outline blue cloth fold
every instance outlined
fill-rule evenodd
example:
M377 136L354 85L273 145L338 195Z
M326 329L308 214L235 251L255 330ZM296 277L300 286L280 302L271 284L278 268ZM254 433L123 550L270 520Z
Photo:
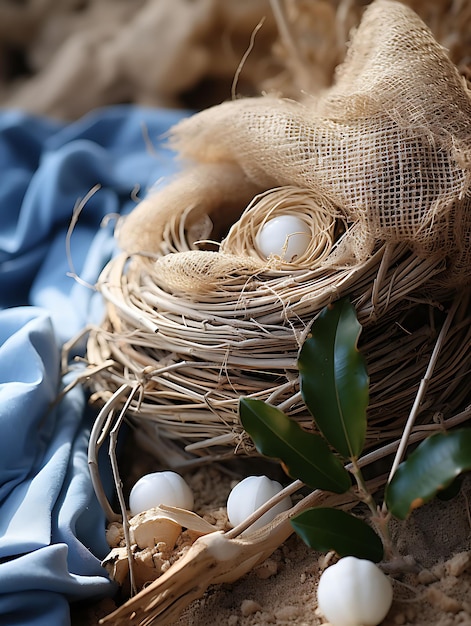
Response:
M104 517L93 491L88 471L87 446L93 419L83 389L76 387L57 402L58 394L66 382L60 374L60 352L63 344L91 322L98 322L102 311L99 294L69 275L73 268L85 283L93 285L104 265L115 251L112 222L102 227L103 219L110 214L123 214L135 207L135 191L143 195L157 180L175 172L173 154L165 148L162 137L186 112L169 111L123 106L97 110L75 123L65 124L13 111L0 113L0 539L0 624L45 626L70 624L69 601L114 594L115 589L99 562L107 554ZM87 200L72 234L67 236L75 204L98 184L100 188ZM70 244L71 268L67 254L67 238ZM149 137L154 149L148 150Z

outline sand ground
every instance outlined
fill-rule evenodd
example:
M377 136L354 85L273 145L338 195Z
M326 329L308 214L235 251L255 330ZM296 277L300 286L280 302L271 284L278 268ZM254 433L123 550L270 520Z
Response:
M394 602L383 626L407 625L412 626L432 625L439 626L471 625L471 477L467 477L463 483L460 493L451 500L443 501L436 499L417 510L404 522L397 522L392 525L392 536L401 555L413 558L415 563L412 571L398 570L390 574L394 589ZM175 626L269 626L319 626L327 621L317 612L316 589L325 556L311 550L294 534L267 559L267 561L234 583L211 586L202 598L193 602L182 614ZM267 466L256 461L239 461L226 467L208 466L184 475L195 493L195 510L210 522L221 521L225 514L225 502L232 484L245 473L267 472ZM113 600L107 599L97 603L72 607L74 626L94 626L100 617L112 611L115 607ZM127 473L127 488L144 472L159 469L155 460L140 450L135 463L129 455L123 467Z

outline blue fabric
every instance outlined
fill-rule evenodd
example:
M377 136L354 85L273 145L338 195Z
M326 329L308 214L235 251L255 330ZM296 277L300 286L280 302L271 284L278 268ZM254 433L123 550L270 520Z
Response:
M141 197L155 181L174 172L173 154L164 147L163 134L186 113L124 106L99 110L70 125L11 111L0 112L0 625L63 626L70 624L69 601L111 595L115 590L99 562L108 552L104 534L105 520L94 494L88 472L87 455L88 438L93 421L83 389L77 387L56 403L58 393L67 381L60 378L60 353L62 344L89 323L98 321L101 309L98 293L71 278L66 249L67 233L75 204L97 185L101 187L88 200L70 237L70 251L74 269L81 279L92 285L115 250L111 223L101 225L106 215L128 213L135 205L134 192L139 189ZM148 138L154 147L149 151Z

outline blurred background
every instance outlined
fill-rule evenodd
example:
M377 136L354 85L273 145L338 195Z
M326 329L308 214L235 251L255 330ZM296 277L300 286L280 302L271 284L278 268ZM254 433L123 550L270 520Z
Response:
M351 29L357 25L367 0L182 0L0 0L0 108L15 108L64 120L76 119L93 109L110 104L129 103L161 107L201 109L228 99L236 92L239 97L269 92L296 98L302 93L315 93L332 83L336 66L342 61ZM465 77L471 77L471 2L465 0L406 0L430 27ZM280 38L276 17L282 15L286 27Z

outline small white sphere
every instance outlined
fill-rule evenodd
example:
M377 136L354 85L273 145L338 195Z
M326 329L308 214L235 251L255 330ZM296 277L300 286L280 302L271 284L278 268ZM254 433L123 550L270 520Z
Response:
M249 476L237 484L230 493L227 502L227 513L229 521L232 526L236 526L244 521L262 505L282 490L282 486L279 482L272 480L265 476ZM291 508L291 498L288 496L279 503L273 507L262 516L250 527L250 531L257 529L270 522L280 513Z
M136 482L131 491L129 499L129 505L131 513L133 516L161 504L191 510L194 504L194 499L193 494L190 488L183 478L178 474L172 471L162 471L145 475Z
M384 573L371 561L349 556L341 559L335 564L327 568L322 574L319 581L317 595L319 609L322 613L333 626L377 626L386 616L392 603L393 591L390 581Z
M291 262L305 253L310 241L311 233L307 223L298 217L290 215L280 215L267 221L262 227L258 233L256 239L256 245L261 255L267 258L271 255L275 255L279 256L286 262Z

